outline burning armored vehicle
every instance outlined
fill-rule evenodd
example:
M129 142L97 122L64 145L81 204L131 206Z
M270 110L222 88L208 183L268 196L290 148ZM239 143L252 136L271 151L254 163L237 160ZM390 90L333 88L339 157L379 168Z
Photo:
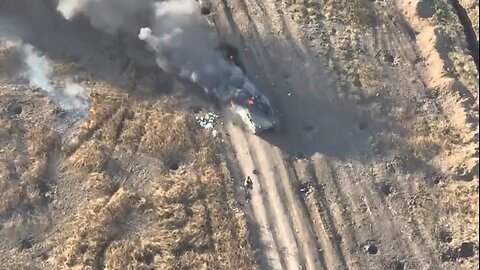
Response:
M159 67L166 71L177 73L181 77L189 80L203 87L206 93L214 99L218 105L226 109L234 124L242 127L251 133L258 134L274 128L278 125L278 121L274 114L269 101L256 87L246 75L243 65L239 64L238 53L232 46L219 45L216 50L206 49L201 46L195 49L203 53L194 53L192 48L190 57L183 54L174 54L175 50L171 46L166 40L170 40L177 35L181 38L183 32L179 30L170 35L159 37L154 35L149 27L145 27L140 30L139 39L146 41L156 52L156 60Z
M246 76L238 77L233 76L224 87L226 88L228 94L220 101L226 106L234 124L242 127L252 133L257 134L273 129L278 125L278 121L275 116L269 101L264 95L260 93L252 82ZM228 97L228 101L224 98Z
M237 125L254 134L260 134L267 131L272 130L278 126L278 120L267 97L260 92L250 79L246 76L243 64L239 61L237 53L232 53L232 48L227 47L223 44L216 49L222 52L216 55L216 60L214 65L208 65L202 70L198 72L192 72L189 78L190 80L203 86L204 91L215 100L216 104L226 111L228 116L232 120L233 124Z
M213 94L221 107L224 107L235 125L240 126L254 134L259 134L273 129L278 126L278 120L267 97L261 93L245 74L245 68L239 57L238 51L233 46L223 43L216 48L223 56L220 66L225 66L226 72L222 74L221 82L219 87L213 87L213 92L206 88L204 88L207 93Z
M278 120L267 97L261 93L245 74L242 68L234 64L225 62L228 67L221 77L220 81L213 87L204 87L205 92L214 98L217 103L220 107L224 108L234 124L241 127L254 134L259 134L273 129L278 126Z

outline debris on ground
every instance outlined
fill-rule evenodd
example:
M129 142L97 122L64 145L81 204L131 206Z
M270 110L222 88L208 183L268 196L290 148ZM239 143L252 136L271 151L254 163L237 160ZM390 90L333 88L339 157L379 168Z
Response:
M216 120L219 116L214 113L210 112L209 112L205 114L206 115L196 117L197 123L204 129L211 132L212 136L215 137L218 135L218 130L215 128Z
M310 183L301 183L299 186L299 192L304 196L306 197L312 193L314 188Z

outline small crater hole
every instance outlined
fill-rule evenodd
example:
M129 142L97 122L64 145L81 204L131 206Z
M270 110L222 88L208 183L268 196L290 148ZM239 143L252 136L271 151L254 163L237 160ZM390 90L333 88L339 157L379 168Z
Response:
M474 244L471 242L465 242L464 244L463 242L458 250L458 257L462 258L466 258L473 257L474 255Z
M33 238L29 236L26 237L20 241L20 249L23 250L29 249L33 247L34 242Z
M202 5L201 8L201 14L205 16L210 14L211 12L211 7L208 5Z
M453 239L451 234L448 230L444 229L441 229L439 232L438 236L441 242L446 243L450 243Z
M394 61L395 59L393 55L387 53L383 56L383 60L388 63L394 63Z
M84 244L83 244L79 246L79 252L80 254L84 254L87 250L88 249L88 245Z
M147 265L151 265L154 261L154 254L151 252L145 252L144 255L144 260Z
M370 254L374 255L378 253L378 251L379 251L377 246L373 244L369 244L364 247L364 248L367 253Z
M9 108L10 113L14 115L20 115L22 113L23 109L21 105L14 105Z
M392 186L388 183L382 183L380 186L380 191L382 195L386 196L390 195L393 191Z
M169 165L169 169L173 171L174 171L178 170L180 166L178 162L171 162Z

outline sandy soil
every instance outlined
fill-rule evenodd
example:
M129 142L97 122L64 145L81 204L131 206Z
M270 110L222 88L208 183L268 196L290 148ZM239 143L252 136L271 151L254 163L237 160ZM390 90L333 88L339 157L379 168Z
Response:
M211 110L211 106L198 94L195 86L168 76L156 69L148 56L133 43L119 49L115 47L116 41L93 32L83 25L54 24L58 28L54 36L43 38L41 29L52 26L31 13L23 24L37 26L28 40L47 53L56 63L56 77L72 76L90 90L91 116L69 127L58 114L58 109L42 92L10 77L15 65L6 53L1 55L0 190L4 195L0 205L0 263L12 269L74 268L79 269L235 269L336 269L477 269L479 244L478 167L478 65L468 49L471 45L455 8L447 1L407 1L211 0L210 21L223 40L239 48L241 60L254 83L269 96L281 119L282 128L270 134L255 137L226 122L221 137L213 139L193 122L198 109ZM247 175L254 181L251 189L243 187ZM475 5L460 1L470 15Z
M248 210L251 227L257 235L257 258L264 269L412 269L469 268L477 265L473 258L458 260L448 255L465 241L478 248L478 211L475 207L478 189L478 74L458 20L442 21L432 17L423 19L418 13L421 8L410 2L399 2L397 6L390 2L346 1L326 1L322 3L311 1L213 1L216 8L211 15L224 38L241 49L250 76L272 99L282 118L282 128L277 133L261 138L247 134L232 125L227 129L243 175L253 178L253 188L249 193ZM467 197L472 206L460 202L467 189L471 192ZM465 214L461 218L452 212L452 206ZM452 239L443 239L445 234L452 235ZM470 182L458 183L459 178ZM455 134L444 134L446 129Z

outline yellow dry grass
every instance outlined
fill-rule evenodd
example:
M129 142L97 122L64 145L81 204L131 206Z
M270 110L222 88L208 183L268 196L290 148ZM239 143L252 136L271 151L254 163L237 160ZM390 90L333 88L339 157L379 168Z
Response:
M113 193L117 187L116 183L113 181L112 177L107 174L108 173L100 172L92 172L94 173L90 173L85 183L83 183L84 188L97 196L103 196L108 195Z
M27 90L29 104L33 104L34 110L24 110L21 114L13 116L7 111L0 111L0 193L0 213L6 220L4 224L13 224L7 228L15 228L13 238L22 238L25 231L33 232L28 226L36 227L32 220L42 220L42 233L33 230L35 238L34 246L41 249L43 259L29 261L28 251L17 248L9 250L9 255L1 257L11 269L20 264L46 269L254 269L244 217L236 212L232 189L219 145L209 135L198 128L194 118L185 111L177 109L169 99L139 100L117 92L117 88L107 83L91 80L84 85L89 91L90 114L64 137L49 124L62 122L54 111L55 104L46 102L44 97ZM0 86L1 103L14 104L18 99L15 95L16 85ZM55 75L68 75L76 67L55 64ZM5 58L0 57L0 75L5 75ZM181 165L177 170L170 170L170 165ZM42 107L34 106L41 101ZM151 165L145 159L152 160Z
M66 166L71 166L77 168L83 169L89 172L97 172L102 170L104 165L107 161L107 156L105 148L101 142L97 140L92 140L80 146L80 147L73 155L68 158Z
M444 191L440 198L440 206L448 213L447 220L448 227L453 232L451 246L456 248L460 247L463 243L472 243L476 246L479 247L479 226L480 222L479 217L480 216L479 209L479 193L478 178L471 182L457 182L449 183L445 186ZM459 268L463 269L479 269L478 255L472 259L463 261Z
M253 264L247 239L246 225L243 217L233 212L234 202L231 188L228 184L227 171L215 141L196 126L193 117L182 111L175 111L169 101L148 102L131 100L120 105L114 102L106 105L117 108L116 112L110 113L99 122L93 114L88 120L93 125L83 125L83 131L73 136L79 146L61 165L62 170L75 173L68 176L90 174L78 178L87 197L98 199L84 202L77 210L75 215L67 219L58 229L51 241L52 251L48 262L54 267L66 267L74 269L98 269L100 265L106 269L123 269L145 267L152 269L233 269L253 269ZM165 167L149 169L153 176L148 177L132 174L125 180L114 179L115 172L109 170L105 165L110 158L133 160L144 155L159 161ZM172 162L177 162L182 166L176 171L170 171L168 165ZM133 223L143 228L134 234L128 226ZM143 181L141 191L136 192L133 181ZM145 224L140 221L145 214L149 217ZM105 98L100 95L92 97L93 101ZM128 189L125 185L120 182L130 182ZM112 112L107 107L102 110Z
M86 204L84 209L80 209L69 225L68 227L75 230L61 236L70 236L63 240L61 245L57 245L52 252L52 256L49 259L50 263L58 267L70 267L74 269L98 269L100 256L105 246L115 234L119 233L121 229L117 224L119 218L122 218L132 206L134 198L132 194L120 188L114 195L101 198Z
M443 205L451 215L450 218L451 223L456 234L452 244L458 246L463 242L476 242L478 245L479 233L479 204L478 181L474 181L474 183L456 182L448 184L444 189L444 193L441 198Z
M139 150L162 159L167 159L173 155L184 155L184 154L195 150L195 145L192 137L195 133L192 127L195 126L194 119L190 118L184 113L177 113L169 112L164 109L165 105L159 103L153 105L152 110L143 124L144 126L144 135L139 146Z

